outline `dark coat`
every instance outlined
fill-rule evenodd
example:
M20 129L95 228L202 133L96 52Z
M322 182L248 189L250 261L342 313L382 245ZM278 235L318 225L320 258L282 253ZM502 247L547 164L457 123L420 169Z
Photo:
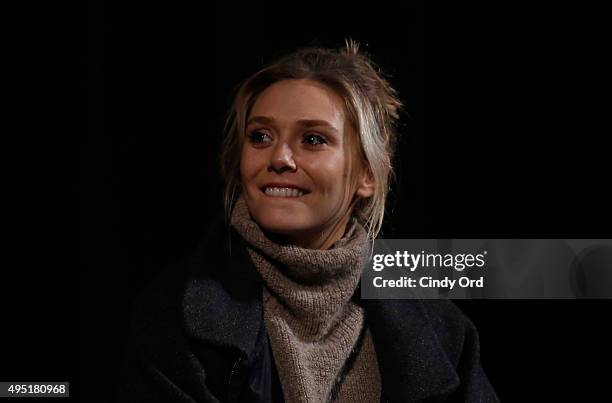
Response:
M282 395L262 316L262 281L250 260L241 239L233 230L228 231L222 222L216 222L195 255L163 271L145 290L135 303L130 340L126 353L118 395L120 402L261 402L282 401ZM367 325L371 332L380 368L383 401L398 402L461 401L476 402L494 402L498 400L480 364L478 334L473 325L453 303L447 300L362 300Z

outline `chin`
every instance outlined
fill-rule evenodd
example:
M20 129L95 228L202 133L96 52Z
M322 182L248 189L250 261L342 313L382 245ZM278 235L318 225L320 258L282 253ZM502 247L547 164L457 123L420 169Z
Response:
M307 229L309 226L307 222L302 215L296 212L292 214L285 211L273 211L267 210L253 218L264 230L278 234L287 235Z

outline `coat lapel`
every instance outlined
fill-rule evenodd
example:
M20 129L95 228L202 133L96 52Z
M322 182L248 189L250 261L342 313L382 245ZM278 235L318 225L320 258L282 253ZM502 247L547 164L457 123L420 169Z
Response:
M432 327L421 300L362 300L367 323L371 331L381 373L383 395L392 401L412 402L419 401L433 401L437 398L442 398L458 387L460 381L456 371Z

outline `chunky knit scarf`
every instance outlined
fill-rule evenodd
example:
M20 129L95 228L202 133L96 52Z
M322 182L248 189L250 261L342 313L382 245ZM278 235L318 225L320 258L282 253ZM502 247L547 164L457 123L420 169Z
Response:
M367 236L363 227L353 219L349 224L344 237L327 250L306 249L292 245L280 245L270 240L250 216L244 199L240 198L232 213L231 224L247 243L247 250L265 285L263 292L263 305L264 319L286 402L380 402L380 376L376 357L370 333L364 326L364 314L362 308L351 300L359 281L364 260L368 252Z

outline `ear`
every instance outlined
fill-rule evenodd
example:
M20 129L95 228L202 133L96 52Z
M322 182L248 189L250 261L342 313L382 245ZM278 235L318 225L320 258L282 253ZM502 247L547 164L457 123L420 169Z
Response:
M371 170L368 168L363 170L358 179L357 186L356 195L361 198L367 198L371 197L374 193L374 179Z

